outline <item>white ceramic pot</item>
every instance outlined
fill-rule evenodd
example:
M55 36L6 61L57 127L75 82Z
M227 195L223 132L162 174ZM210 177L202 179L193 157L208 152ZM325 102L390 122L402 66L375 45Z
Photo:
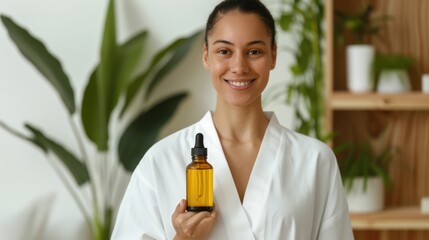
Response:
M428 94L429 94L429 74L423 74L422 77L422 92Z
M346 60L347 68L347 86L349 91L359 93L372 91L373 87L373 81L371 71L371 67L374 59L375 51L373 46L369 45L365 45L351 45L347 46L346 52L347 56Z
M397 93L401 92L410 91L411 89L410 82L408 74L406 70L385 70L381 71L377 86L377 91L381 93Z
M346 190L347 192L347 199L349 207L349 211L353 213L364 213L380 211L384 208L384 185L383 181L381 177L372 177L368 178L367 187L364 192L364 179L359 177L354 179L352 187L350 191Z

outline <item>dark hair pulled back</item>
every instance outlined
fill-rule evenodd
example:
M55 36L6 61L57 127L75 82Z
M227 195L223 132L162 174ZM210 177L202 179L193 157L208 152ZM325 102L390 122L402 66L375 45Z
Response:
M238 11L244 13L250 13L257 14L266 26L268 31L271 36L272 40L271 44L274 46L276 45L276 39L275 22L273 17L270 12L263 3L258 0L224 0L216 6L209 16L206 24L205 33L205 44L208 45L208 38L214 26L221 16L232 11Z

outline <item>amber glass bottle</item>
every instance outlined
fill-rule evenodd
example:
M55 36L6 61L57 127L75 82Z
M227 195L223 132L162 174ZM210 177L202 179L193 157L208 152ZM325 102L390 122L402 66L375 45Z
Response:
M192 161L187 167L186 171L187 183L187 211L213 211L213 168L207 161L207 148L204 147L203 139L203 135L200 133L196 134L195 147L191 149Z

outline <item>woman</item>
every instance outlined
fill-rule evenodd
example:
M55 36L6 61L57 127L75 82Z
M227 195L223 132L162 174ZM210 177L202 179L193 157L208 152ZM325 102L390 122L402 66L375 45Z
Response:
M217 92L216 109L207 113L199 122L171 135L154 145L145 155L133 175L121 205L113 235L113 239L273 239L337 239L344 240L353 239L347 206L334 154L325 144L282 127L273 113L262 112L261 95L268 82L270 72L276 65L276 52L274 20L264 5L256 0L225 0L216 7L208 18L203 53L203 65L210 73L212 83ZM216 209L211 212L187 212L184 197L186 193L185 168L190 162L190 149L194 143L195 134L201 132L205 137L205 145L208 149L208 160L213 166L215 174L215 187L214 192Z

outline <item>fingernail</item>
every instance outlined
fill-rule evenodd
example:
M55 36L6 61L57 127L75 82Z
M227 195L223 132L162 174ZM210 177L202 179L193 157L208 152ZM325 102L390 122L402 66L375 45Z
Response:
M183 206L184 204L184 200L182 199L179 203L180 206Z

